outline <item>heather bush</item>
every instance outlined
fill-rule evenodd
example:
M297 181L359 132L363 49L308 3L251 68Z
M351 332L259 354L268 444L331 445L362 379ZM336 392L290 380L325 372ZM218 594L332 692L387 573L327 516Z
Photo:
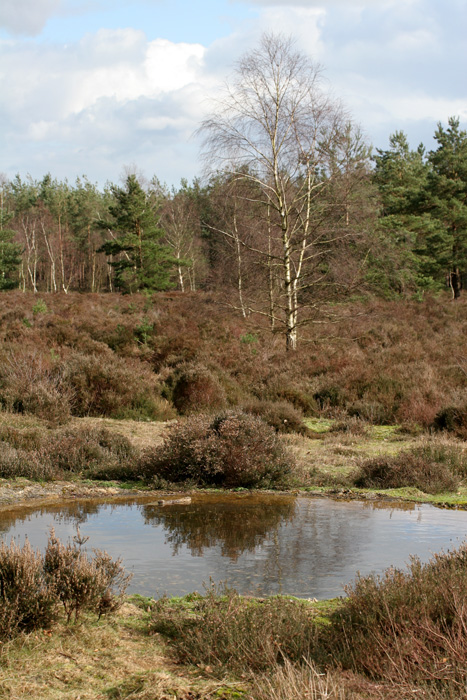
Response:
M48 586L43 567L43 558L41 554L34 551L28 541L20 548L13 540L9 546L1 541L0 548L0 639L4 640L13 637L20 631L28 632L41 627L49 627L56 617L56 601L53 590Z
M15 447L3 441L0 444L0 478L9 479L13 479L21 477L37 481L50 481L56 479L58 475L55 469L50 462L43 458L43 454L41 450L35 450L29 451Z
M63 605L68 623L74 615L75 623L82 611L87 610L94 612L100 617L103 613L116 611L123 601L123 597L132 575L126 575L120 559L113 561L107 553L95 550L92 560L81 548L82 540L78 532L74 543L69 542L65 545L57 539L52 528L44 557L43 566L48 585L56 597ZM113 593L115 588L119 590L117 594Z
M173 379L172 398L173 403L179 413L185 415L202 412L212 412L226 407L226 395L224 389L215 375L205 366L198 364L184 364L178 368Z
M109 353L96 356L90 356L73 352L63 364L63 375L73 392L73 414L79 416L107 416L117 418L124 418L158 420L166 420L174 417L174 411L160 396L155 376L141 362L121 359Z
M120 560L113 561L107 553L98 551L91 558L80 548L84 541L78 533L74 543L62 544L51 530L45 554L34 551L28 541L20 548L13 540L8 547L3 541L0 545L0 639L4 640L15 636L20 632L29 632L39 628L49 627L57 618L59 605L63 605L68 621L74 616L75 622L82 611L87 610L100 616L114 611L120 606L131 576L125 574Z
M450 432L462 439L467 439L467 406L462 406L458 407L454 406L450 406L440 410L435 417L432 426L435 430Z
M53 424L60 424L65 423L70 419L73 394L71 388L65 381L57 364L43 358L38 352L25 350L14 354L10 353L3 364L0 373L0 401L4 408L14 412L34 415Z
M467 679L467 636L465 632L467 628L467 550L464 544L459 550L436 555L424 565L414 556L407 570L389 569L381 576L358 577L354 583L346 588L347 598L342 605L331 617L331 623L325 630L324 641L333 663L380 680L390 681L396 687L411 688L414 692L421 692L421 686L440 692L436 697L463 697Z
M306 602L279 597L274 597L259 601L241 597L233 590L211 586L204 596L193 596L189 607L166 598L157 601L152 611L150 629L168 636L178 660L198 665L203 664L235 670L264 670L287 660L298 662L311 653L314 644L315 634L310 608Z
M41 452L44 461L50 464L56 474L71 473L92 476L97 472L102 476L103 474L112 475L106 478L116 478L116 474L122 474L129 478L133 473L133 467L137 453L126 436L117 434L104 428L93 428L77 427L63 429L50 436L48 440L44 441Z
M305 436L309 431L303 421L303 414L291 404L286 401L258 401L260 400L244 405L244 411L260 417L278 433L297 433Z
M0 477L5 478L25 477L29 479L47 481L69 477L70 474L103 479L134 479L137 460L137 452L126 437L103 428L65 427L41 434L36 431L21 431L3 426L0 432Z
M163 446L146 454L140 465L140 472L148 478L159 477L173 482L190 481L205 485L210 484L231 487L264 487L284 482L291 470L293 459L288 453L273 429L258 417L240 412L230 411L213 416L199 415L190 417L171 426Z
M408 487L415 487L426 493L433 494L457 490L460 478L454 473L446 462L435 461L434 455L427 450L423 451L403 451L396 456L384 456L370 459L364 462L355 478L355 485L359 487L368 488L386 489Z
M432 438L425 441L420 445L412 449L412 453L426 460L446 467L455 475L465 478L467 475L467 450L463 445L445 441L443 439Z

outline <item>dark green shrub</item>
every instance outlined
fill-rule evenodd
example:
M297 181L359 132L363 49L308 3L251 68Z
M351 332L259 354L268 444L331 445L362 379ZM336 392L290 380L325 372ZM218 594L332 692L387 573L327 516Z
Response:
M172 394L173 403L179 413L185 415L196 412L215 411L226 407L226 395L224 389L215 375L208 369L202 365L195 364L183 365L178 369L174 379Z
M414 556L407 571L389 568L382 576L357 577L356 582L345 589L348 597L331 617L331 623L325 631L328 653L334 664L405 687L416 693L415 684L446 692L435 697L465 697L462 693L467 680L467 636L464 632L467 628L467 550L465 545L456 551L436 555L424 565Z
M247 405L243 408L246 412L260 417L278 433L297 433L305 436L309 431L303 421L303 414L299 411L291 404L285 401L257 401Z
M4 640L13 637L20 631L28 632L41 627L49 627L56 617L56 599L54 593L47 583L43 567L43 559L41 554L34 551L27 540L22 548L12 541L8 547L3 541L0 545L0 639Z
M204 415L192 416L172 426L162 447L147 453L140 465L140 471L147 478L157 477L176 482L189 480L199 484L210 484L231 487L251 487L268 486L284 481L291 469L293 458L287 454L284 446L272 428L259 418L242 412L231 411L220 414L214 417Z
M425 455L413 452L403 452L393 457L388 456L371 459L363 463L358 474L355 479L355 485L359 487L385 489L408 487L415 487L426 493L434 494L443 492L456 490L460 479L455 475L445 463L439 463L429 459Z
M288 660L299 662L310 653L313 647L315 635L310 608L304 601L275 597L257 601L241 597L234 591L213 586L204 596L193 597L186 605L177 604L166 598L158 600L153 608L150 628L169 637L177 657L180 661L195 664L202 664L239 670L264 670Z
M318 405L316 400L311 393L305 391L292 385L287 387L287 385L277 389L277 398L285 401L293 405L295 408L306 416L315 416L318 410Z
M332 385L323 388L313 394L313 398L316 402L320 410L321 409L326 409L338 407L344 405L345 401L344 392L340 386Z

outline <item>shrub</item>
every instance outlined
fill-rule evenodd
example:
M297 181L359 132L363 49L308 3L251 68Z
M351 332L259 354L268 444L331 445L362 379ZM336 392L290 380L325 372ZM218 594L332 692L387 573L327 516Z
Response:
M13 540L8 547L3 541L0 545L0 639L10 638L22 631L28 632L38 628L49 627L57 618L59 604L63 604L68 622L74 614L75 622L84 609L99 615L115 611L121 604L131 576L125 574L120 560L113 561L106 552L95 551L92 559L80 548L84 541L78 533L74 543L62 544L51 530L45 554L35 552L27 541L21 549Z
M159 397L155 376L143 365L136 361L124 360L110 354L90 356L74 352L63 365L63 375L73 392L73 414L79 416L106 416L118 418L122 417L139 419L164 420L174 417L173 409Z
M37 352L25 351L7 357L1 371L2 387L0 391L0 400L7 409L17 413L31 414L55 424L61 424L70 420L71 412L72 392L64 380L57 365L49 365Z
M7 479L22 477L33 480L42 481L49 481L58 477L56 471L50 463L44 459L40 450L27 451L22 449L18 449L5 442L0 442L0 477Z
M409 487L415 487L426 493L434 494L443 492L456 490L459 480L446 464L434 461L429 455L414 451L407 451L393 457L387 456L370 459L363 463L358 474L355 479L355 485L359 487L385 489Z
M0 477L7 478L25 477L34 480L52 480L62 478L71 474L85 474L90 477L103 479L134 478L136 463L136 450L126 437L103 428L63 428L47 433L39 439L36 431L27 431L23 433L14 429L5 429L0 432Z
M460 407L450 406L439 411L436 415L432 425L435 430L452 432L458 437L465 439L467 438L467 406Z
M180 367L175 375L172 396L173 403L179 413L185 415L195 412L215 411L226 407L226 398L225 391L214 374L208 369L202 365L196 364L187 364Z
M204 595L194 598L189 606L177 604L166 598L158 600L153 608L150 628L169 637L177 657L181 662L222 666L235 670L264 670L287 659L296 662L309 655L313 647L315 635L310 607L303 601L274 597L263 600L254 600L241 597L234 590L212 587Z
M172 426L162 447L147 453L140 466L140 470L148 479L155 476L175 482L190 480L200 484L211 484L229 487L249 487L268 486L284 481L291 469L292 457L288 455L283 444L272 428L259 418L242 412L230 411L213 417L204 415L192 416Z
M128 438L103 428L93 428L78 427L61 430L49 437L42 449L43 459L49 462L57 474L65 472L93 474L96 469L102 472L114 472L121 470L131 473L135 458L135 451Z
M260 417L278 433L297 433L305 436L309 431L303 421L303 414L292 405L286 401L257 401L246 405L244 409L246 412Z
M0 545L0 639L9 639L21 631L28 632L40 627L48 627L56 619L56 600L52 589L48 586L44 572L42 555L34 551L27 540L22 548L13 541L8 547L3 541Z
M56 538L52 528L44 558L44 569L47 580L56 597L62 603L69 623L72 616L77 620L82 610L89 610L95 612L99 617L106 612L114 612L122 603L124 594L132 575L126 575L120 560L113 561L107 553L95 550L93 559L89 559L87 555L80 547L81 540L78 532L78 544L69 543L65 545ZM119 590L117 595L112 591L115 587Z
M467 605L467 550L465 545L456 551L436 555L424 565L414 556L407 571L389 569L381 576L357 577L356 582L345 589L348 596L341 607L331 617L331 625L326 629L328 652L334 663L375 678L388 680L397 685L413 688L414 683L425 684L444 693L436 697L463 697L467 675L465 660L467 656Z
M366 436L368 432L366 424L360 419L355 417L351 417L339 421L333 424L327 434L337 434L335 433L350 435L358 437L361 436Z
M352 692L348 692L345 687L345 679L335 672L323 673L307 660L305 664L294 664L286 659L283 664L274 666L265 673L255 675L252 681L252 689L249 696L250 700L356 700L363 697L371 698L371 696L356 695Z

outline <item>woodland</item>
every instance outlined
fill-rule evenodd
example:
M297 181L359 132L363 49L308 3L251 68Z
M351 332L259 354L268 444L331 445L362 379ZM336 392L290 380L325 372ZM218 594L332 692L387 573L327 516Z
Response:
M319 68L294 49L293 42L280 36L265 36L257 49L245 55L236 68L236 76L199 129L204 138L205 176L169 189L154 176L149 181L129 167L118 183L100 189L83 175L73 183L58 180L50 173L39 180L17 174L11 181L3 177L0 184L0 289L35 293L150 293L170 290L214 295L226 312L252 319L265 318L270 331L283 337L287 349L296 350L304 326L329 317L329 306L369 294L383 299L422 299L425 294L446 291L457 301L467 275L467 134L454 116L434 130L434 147L429 151L421 144L413 150L400 130L389 137L389 148L372 150L340 104L329 97L322 88Z

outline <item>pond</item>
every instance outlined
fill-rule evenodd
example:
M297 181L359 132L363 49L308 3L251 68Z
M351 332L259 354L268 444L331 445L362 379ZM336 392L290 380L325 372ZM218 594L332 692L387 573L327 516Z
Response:
M321 599L343 595L345 584L353 580L357 571L363 574L378 572L391 565L404 567L413 553L426 562L432 553L458 547L467 536L467 512L438 509L433 506L382 502L337 501L303 496L241 493L221 495L194 495L191 503L161 507L154 503L154 496L109 503L86 501L50 505L38 508L24 507L0 513L0 536L8 543L13 536L22 545L26 536L35 548L44 549L50 528L64 541L74 536L78 525L82 536L90 537L86 547L104 549L115 558L122 557L127 570L134 573L129 591L151 596L184 594L203 590L203 582L224 582L244 594L263 595L282 593L300 597Z

